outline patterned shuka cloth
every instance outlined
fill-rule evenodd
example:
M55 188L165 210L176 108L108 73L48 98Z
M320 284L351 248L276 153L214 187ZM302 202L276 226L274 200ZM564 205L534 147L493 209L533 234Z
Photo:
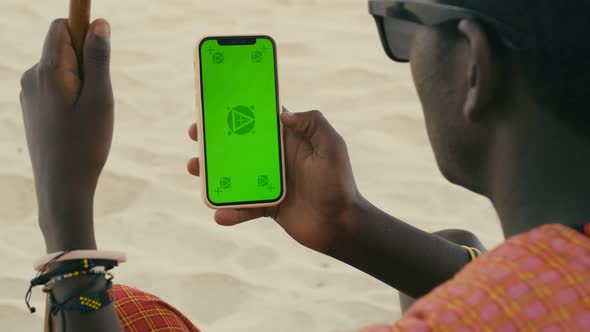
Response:
M125 332L150 332L154 331L163 332L200 332L186 317L173 307L157 297L127 286L115 285L113 291L114 304Z
M590 224L578 231L561 225L548 225L511 238L497 248L468 265L452 279L418 301L410 309L394 326L376 326L362 330L369 332L398 331L451 331L456 332L479 331L509 332L524 331L590 331Z

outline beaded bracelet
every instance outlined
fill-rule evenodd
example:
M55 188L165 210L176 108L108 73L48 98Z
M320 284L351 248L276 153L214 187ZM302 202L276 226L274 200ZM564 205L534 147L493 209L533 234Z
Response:
M82 297L78 295L85 292L93 287L103 274L107 282L107 290L111 288L113 276L107 272L118 266L118 264L126 261L125 253L90 251L65 251L63 252L49 255L36 262L34 266L38 273L31 282L29 287L25 295L25 303L27 307L32 314L36 312L36 308L30 304L33 288L41 285L45 285L44 290L49 294L50 302L52 303L51 314L53 316L61 312L62 318L63 330L66 330L65 324L64 305L77 297L78 306L72 309L88 308L97 310L111 303L110 296L106 296L101 292ZM86 275L95 275L88 287L80 290L77 294L69 298L61 304L56 302L51 287L57 281L67 278L75 277L76 272L81 273L80 270L85 271ZM50 318L49 322L50 328L49 330L53 330L52 326L52 321ZM49 269L54 265L58 265L54 270ZM72 276L64 277L71 273Z
M58 267L54 270L50 272L40 275L31 281L31 285L34 287L46 284L54 277L82 270L92 270L96 268L104 268L104 271L109 271L118 266L118 262L111 260L102 260L85 259L81 260L77 260L60 262Z
M114 280L114 276L110 273L105 271L89 270L81 270L83 271L78 271L52 277L48 283L44 285L43 291L46 292L57 282L73 278L87 276L99 276L104 275L108 281Z
M112 286L112 282L108 281L106 286L102 291L96 292L88 292L88 290L92 289L100 279L100 276L95 276L92 280L89 285L78 291L76 295L73 295L65 300L61 303L57 302L52 290L49 291L49 308L50 318L48 322L49 331L53 331L53 317L59 314L61 315L62 331L67 332L65 311L72 311L84 313L96 312L109 305L113 302Z
M113 269L118 266L118 262L115 260L106 260L102 259L98 260L92 259L82 259L80 260L72 260L64 261L56 263L52 263L49 267L52 265L58 265L58 270L68 270L72 271L81 270L88 270L92 269L96 267L103 267L107 270Z
M43 271L45 268L53 263L60 263L66 261L89 259L115 261L121 264L127 261L126 254L122 252L89 250L76 250L72 251L68 251L50 254L34 262L34 267L36 271Z
M98 311L105 307L109 305L113 302L113 298L111 285L109 282L109 286L104 290L99 292L95 292L89 293L76 297L72 303L62 305L61 308L62 310L79 312L84 313L88 313Z

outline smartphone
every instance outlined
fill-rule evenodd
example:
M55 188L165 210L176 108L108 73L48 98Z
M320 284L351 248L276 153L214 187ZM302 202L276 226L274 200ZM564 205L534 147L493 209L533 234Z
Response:
M202 186L201 190L203 199L206 205L214 209L267 207L280 204L286 195L285 166L283 135L283 128L280 118L282 110L279 97L277 54L276 42L270 36L210 36L200 40L195 48L196 93L197 97L201 180Z

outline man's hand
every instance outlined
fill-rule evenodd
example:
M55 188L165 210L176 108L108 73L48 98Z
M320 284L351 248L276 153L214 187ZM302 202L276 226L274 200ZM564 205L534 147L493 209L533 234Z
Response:
M109 154L113 131L114 106L110 75L110 28L106 20L97 20L90 26L83 52L83 64L79 64L72 43L66 20L56 20L52 24L46 38L41 61L24 74L21 81L22 91L20 97L28 145L33 167L39 208L39 220L49 252L77 249L91 249L96 247L93 228L93 198L98 179Z
M349 231L356 220L355 215L362 200L355 183L345 142L320 112L313 111L304 113L296 113L284 112L281 119L285 127L285 140L287 179L287 197L279 207L264 209L218 210L214 218L220 225L231 226L265 216L272 217L296 240L303 245L320 252L327 253L332 250L341 235ZM199 176L199 160L196 158L189 161L188 170L193 175ZM197 128L194 124L189 131L189 135L193 140L197 140Z
M442 238L420 230L393 217L382 211L363 198L356 187L346 146L342 138L318 111L303 113L284 113L281 119L285 127L285 141L287 176L287 195L285 201L277 207L262 209L220 210L216 212L215 219L219 224L229 226L265 216L271 216L297 241L307 247L335 258L361 270L411 296L417 298L422 296L449 279L468 262L469 258L464 248ZM188 162L189 173L198 176L200 172L198 159L194 158ZM197 140L197 125L192 125L188 134L192 139Z

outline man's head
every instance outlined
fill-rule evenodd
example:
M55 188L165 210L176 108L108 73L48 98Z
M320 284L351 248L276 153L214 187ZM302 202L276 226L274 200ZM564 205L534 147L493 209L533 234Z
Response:
M450 181L485 194L491 165L497 165L503 148L510 144L510 140L526 134L532 118L550 117L543 125L565 126L573 133L590 138L590 110L586 109L586 89L590 89L590 44L583 37L585 32L590 30L590 22L586 14L590 8L590 0L557 1L499 0L445 0L436 2L472 10L494 19L510 27L524 38L526 47L516 48L505 42L501 31L478 17L467 17L442 24L421 27L415 36L409 55L414 81L423 106L429 135L441 170Z

